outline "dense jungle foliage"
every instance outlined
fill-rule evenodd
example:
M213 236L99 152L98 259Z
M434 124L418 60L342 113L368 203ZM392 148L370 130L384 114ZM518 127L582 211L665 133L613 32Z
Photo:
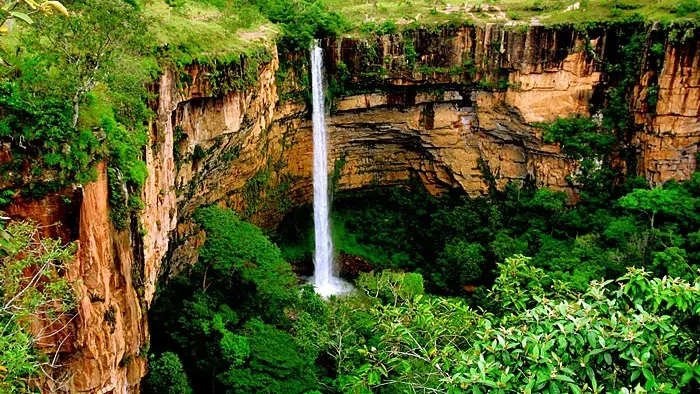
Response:
M537 187L531 182L495 187L498 178L483 161L484 180L493 184L488 197L471 198L456 191L433 197L417 181L410 187L368 189L335 195L332 222L337 254L362 259L369 274L348 270L358 289L354 295L323 301L293 275L289 262L310 261L313 245L311 209L299 209L284 220L273 235L281 250L253 226L241 221L234 212L213 207L200 210L196 218L208 235L197 265L162 289L152 314L156 366L147 381L155 394L165 381L183 389L175 392L403 393L410 392L481 393L533 392L691 393L700 389L700 270L700 170L684 183L672 181L651 189L645 179L624 176L610 157L619 149L620 136L589 119L573 118L542 125L545 138L562 144L565 152L580 161L580 171L569 179L579 198L573 206L565 193Z
M401 188L381 189L371 192L347 193L335 201L333 213L334 244L339 252L360 257L377 269L402 269L422 273L430 292L447 295L469 295L469 285L489 285L493 280L497 263L514 254L533 256L532 264L544 269L554 277L567 282L576 290L584 290L592 279L617 277L623 274L628 266L643 267L658 276L668 275L690 279L696 276L700 257L699 231L700 173L696 172L691 180L683 183L670 182L661 187L649 189L644 180L635 178L616 186L612 192L592 194L590 199L583 197L576 206L568 206L566 193L532 187L519 188L512 184L488 197L470 198L457 192L437 197L432 196L417 182L412 189ZM309 261L313 247L311 214L309 209L291 215L282 225L277 236L286 258L291 261Z
M361 206L348 203L342 236L353 240L339 247L374 259L375 271L358 275L355 294L323 301L307 286L300 286L279 249L257 228L239 220L233 211L212 207L200 210L196 218L208 234L197 265L162 288L151 314L154 366L146 382L150 392L303 393L369 393L442 392L446 393L529 392L693 393L700 388L700 281L694 240L682 236L673 215L694 215L697 195L687 191L691 182L657 189L633 189L609 210L565 207L563 196L543 188L520 201L510 200L514 221L523 227L504 228L497 203L489 199L469 200L462 198L457 206L424 201L428 195L397 188L381 195L380 199ZM687 193L687 214L653 205L649 196ZM565 234L577 226L552 231L566 218L570 223L579 214L578 223L593 223L602 233ZM434 254L423 252L433 242ZM698 218L690 226L698 231Z

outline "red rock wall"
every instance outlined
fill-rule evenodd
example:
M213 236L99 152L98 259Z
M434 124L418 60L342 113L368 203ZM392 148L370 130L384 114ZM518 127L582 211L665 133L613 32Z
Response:
M644 105L648 93L649 81L654 77L653 73L646 73L636 91L635 102L637 110L635 119L643 131L636 135L634 141L639 147L639 157L637 172L654 184L660 184L670 179L682 180L690 177L698 164L696 155L699 151L700 137L700 39L683 44L667 44L663 68L658 77L658 103L653 111Z
M42 349L52 356L57 352L60 356L56 365L61 365L51 371L53 379L43 379L43 392L60 393L128 393L138 389L140 381L146 370L146 360L140 353L148 341L148 328L144 305L133 282L135 263L140 258L134 235L130 230L117 231L112 225L109 215L107 177L104 163L97 166L98 179L71 192L75 208L59 194L50 195L39 201L28 202L16 201L7 211L14 218L30 218L45 227L45 235L78 241L79 247L76 258L67 269L67 278L75 284L78 290L76 315L65 330L66 336L54 336L55 342L42 344ZM65 225L55 226L59 221Z

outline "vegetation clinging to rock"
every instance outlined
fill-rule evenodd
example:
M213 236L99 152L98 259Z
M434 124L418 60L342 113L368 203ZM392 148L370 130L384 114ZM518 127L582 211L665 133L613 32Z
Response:
M57 367L57 354L45 354L35 346L39 344L59 343L66 336L75 306L75 296L72 282L60 277L74 257L77 248L76 244L63 245L60 240L39 237L41 229L34 223L14 221L7 223L3 221L0 224L0 328L0 393L22 393L33 389L37 379L42 372ZM59 380L56 384L65 384Z

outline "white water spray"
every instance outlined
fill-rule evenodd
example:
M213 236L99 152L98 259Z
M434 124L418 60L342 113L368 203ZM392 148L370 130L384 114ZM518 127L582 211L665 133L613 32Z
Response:
M350 290L351 286L334 275L333 264L333 249L329 219L329 193L327 168L328 160L328 144L325 123L323 80L323 68L322 49L318 46L318 42L314 42L311 52L311 67L313 106L312 120L313 124L313 177L315 246L314 261L315 271L311 281L320 295L327 297L333 294L341 294Z

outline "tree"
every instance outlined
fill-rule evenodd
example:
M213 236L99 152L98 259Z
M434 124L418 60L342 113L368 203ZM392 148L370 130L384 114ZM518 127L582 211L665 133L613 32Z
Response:
M424 294L424 289L423 278L420 274L399 272L386 270L375 274L374 272L361 274L357 281L357 285L369 296L387 303L398 304L414 298L416 296Z
M503 261L507 258L513 255L526 253L528 249L528 245L527 240L511 237L506 231L502 230L495 234L494 240L490 243L489 247L498 261Z
M698 274L698 268L697 264L690 265L688 262L687 254L685 250L681 248L673 246L661 251L652 253L654 269L660 270L671 277L678 277L686 279L686 280L691 279Z
M146 380L146 391L155 394L191 394L192 390L190 386L182 364L178 356L171 352L164 352L161 356L154 360L149 364L150 370Z
M232 394L257 393L266 393L273 394L278 393L301 394L317 387L315 374L313 370L313 361L305 358L293 336L287 332L253 319L245 325L245 334L250 344L250 354L242 365L232 365L229 369L218 375L218 379L226 386L226 393Z
M461 240L446 245L444 249L438 257L435 263L435 269L431 272L430 279L434 281L437 285L443 288L452 294L459 294L463 292L463 287L469 284L473 284L481 279L483 267L485 260L482 255L483 251L483 247L477 243L471 243Z
M617 140L614 134L605 132L599 128L597 124L589 118L577 117L571 118L559 118L551 124L544 126L543 138L546 143L557 142L561 144L563 152L569 156L577 160L592 159L600 159L610 152Z
M684 209L693 206L691 198L681 190L676 188L670 189L658 187L650 190L644 189L636 189L618 200L619 205L624 208L643 212L649 218L651 230L654 229L656 215L660 213L675 216L681 214Z
M200 260L204 269L201 273L201 288L209 294L224 299L231 297L227 292L232 290L235 283L238 283L239 289L248 291L247 304L250 313L265 317L266 322L278 322L286 320L284 309L295 300L297 280L288 263L282 259L280 250L256 227L239 219L234 211L211 206L198 210L195 215L195 219L207 233L207 240L199 252ZM216 293L223 290L223 294Z
M10 222L5 229L0 226L0 393L17 393L26 391L31 382L40 372L50 378L50 368L56 367L57 356L46 357L34 348L37 343L50 344L55 342L59 344L52 348L57 354L61 351L60 340L73 315L74 299L71 283L59 277L59 273L73 257L77 245L71 244L64 246L61 241L48 238L40 238L38 226L29 222ZM59 386L64 382L56 382Z
M542 188L537 190L531 199L526 204L526 206L534 210L555 213L563 211L567 198L566 192L557 192L547 188Z
M160 292L152 309L153 347L156 352L173 352L179 355L194 390L211 390L230 393L266 392L302 393L317 388L315 362L321 348L311 343L320 340L314 333L325 331L326 309L319 296L307 287L300 288L289 264L283 260L279 249L254 225L241 221L234 211L213 206L200 209L194 215L196 221L206 233L206 241L199 251L199 260L190 272L184 273L170 282L168 287Z
M77 127L80 112L80 106L87 93L91 92L98 84L117 79L114 74L127 78L131 74L142 75L132 67L139 65L128 58L144 51L148 37L145 20L135 7L122 1L96 0L85 0L75 3L72 7L74 14L71 18L41 20L41 31L48 41L34 40L33 43L38 51L51 58L61 74L56 82L62 84L58 87L70 93L73 108L72 127Z
M330 353L334 358L343 357L344 368L339 370L338 382L341 392L370 392L370 388L381 388L389 393L422 392L424 388L430 387L437 392L446 392L449 387L447 370L433 364L434 357L444 355L469 345L475 324L476 313L469 309L461 300L427 296L420 291L422 287L415 284L419 276L385 271L377 276L371 275L358 282L358 286L370 299L360 303L357 298L338 300L340 310L353 309L353 314L330 315L330 327L336 327L341 319L344 326L356 327L356 333L330 339L345 339L345 353ZM395 298L375 298L382 294L392 294ZM343 343L336 343L331 349L335 349Z

